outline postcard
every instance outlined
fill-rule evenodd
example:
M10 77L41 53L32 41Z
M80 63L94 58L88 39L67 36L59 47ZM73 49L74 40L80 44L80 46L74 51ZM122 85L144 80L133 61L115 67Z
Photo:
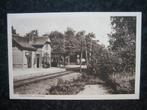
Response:
M140 83L141 39L141 12L58 12L54 13L13 13L7 14L8 40L9 74L9 87L10 99L34 99L57 100L102 100L125 99L139 99L140 89Z

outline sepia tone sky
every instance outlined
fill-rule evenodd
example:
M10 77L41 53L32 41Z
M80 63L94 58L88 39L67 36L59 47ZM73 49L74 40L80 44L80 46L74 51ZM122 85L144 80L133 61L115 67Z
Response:
M96 34L96 39L100 41L100 44L104 44L105 46L109 46L107 34L111 32L110 17L109 15L93 13L46 13L44 14L13 14L15 15L11 17L11 23L19 34L22 35L24 35L34 29L38 30L40 36L41 35L47 33L49 33L56 30L63 33L66 31L67 27L69 27L73 28L76 32L79 31L85 30L86 32L86 34L90 32L92 32Z

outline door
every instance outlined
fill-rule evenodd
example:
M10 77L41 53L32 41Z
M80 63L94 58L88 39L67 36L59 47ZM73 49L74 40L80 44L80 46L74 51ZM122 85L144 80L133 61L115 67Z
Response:
M39 54L37 54L37 68L39 68Z

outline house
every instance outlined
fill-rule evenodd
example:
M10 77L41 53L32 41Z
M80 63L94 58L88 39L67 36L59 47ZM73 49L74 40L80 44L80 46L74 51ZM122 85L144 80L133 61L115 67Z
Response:
M47 68L51 67L51 43L49 37L45 36L41 37L37 36L35 36L35 34L31 36L22 37L17 34L13 33L12 36L12 42L13 46L12 50L13 56L13 68Z

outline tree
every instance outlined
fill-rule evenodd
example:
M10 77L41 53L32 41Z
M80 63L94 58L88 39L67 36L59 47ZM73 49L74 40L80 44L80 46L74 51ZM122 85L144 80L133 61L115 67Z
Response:
M77 33L77 38L79 39L80 43L79 42L80 46L80 72L82 72L82 67L81 69L82 63L83 53L85 45L85 31L81 31Z
M25 33L27 34L23 37L33 38L31 37L38 37L38 30L33 30L28 33Z
M110 37L109 43L110 41L110 47L109 47L112 52L114 52L115 55L119 57L121 63L121 67L120 69L124 71L131 71L131 69L133 73L135 66L135 43L136 27L136 17L111 17L111 23L113 31L110 35L109 33L109 39Z
M89 33L85 36L86 46L86 60L87 66L89 66L89 62L92 62L92 53L96 53L94 52L93 51L92 47L93 49L93 44L95 44L95 41L93 39L95 38L95 34L93 33ZM96 45L97 45L97 44L96 43Z
M50 41L51 39L51 44L53 52L64 52L65 51L64 42L64 35L60 32L56 31L52 31L49 35Z

